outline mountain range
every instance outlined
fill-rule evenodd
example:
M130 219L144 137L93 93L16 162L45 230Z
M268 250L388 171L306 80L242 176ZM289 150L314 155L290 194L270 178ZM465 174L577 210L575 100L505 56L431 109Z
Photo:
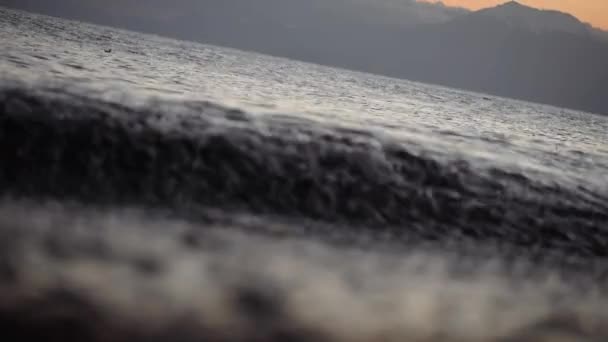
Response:
M532 8L513 1L495 7L474 11L411 0L210 0L147 0L145 6L134 0L108 0L104 2L87 0L1 0L0 5L107 25L258 52L316 63L352 69L553 105L604 114L608 114L608 33L591 26L566 13Z

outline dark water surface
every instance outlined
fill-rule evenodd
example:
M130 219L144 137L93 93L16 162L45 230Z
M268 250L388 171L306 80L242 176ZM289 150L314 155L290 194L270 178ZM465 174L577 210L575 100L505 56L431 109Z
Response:
M60 315L53 311L31 316L42 308L70 304L63 314L74 321L73 339L150 339L268 340L455 341L579 341L605 337L608 317L606 290L608 243L608 118L600 116L208 46L0 9L0 195L0 233L5 247L0 255L0 278L6 291L0 297L0 324L15 327L39 324L41 331L57 334ZM129 326L118 325L113 317L133 323ZM13 328L21 336L32 331ZM158 329L144 328L152 321Z

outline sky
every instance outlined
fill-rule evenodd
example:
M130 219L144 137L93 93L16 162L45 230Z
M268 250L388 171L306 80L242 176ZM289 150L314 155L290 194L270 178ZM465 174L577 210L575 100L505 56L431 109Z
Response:
M558 10L572 14L581 20L589 23L596 27L608 30L608 0L519 0L520 3L537 8ZM450 6L458 6L473 9L477 9L494 6L506 2L506 0L442 0L443 3ZM424 0L428 2L438 2L435 0Z

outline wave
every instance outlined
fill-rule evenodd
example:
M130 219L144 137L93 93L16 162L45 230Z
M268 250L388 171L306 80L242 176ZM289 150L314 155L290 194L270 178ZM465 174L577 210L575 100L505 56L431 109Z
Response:
M290 115L265 115L234 110L208 102L160 99L112 98L73 87L32 85L7 82L0 87L0 327L9 333L27 339L50 337L68 341L90 340L345 341L517 341L606 339L606 269L608 199L601 190L550 182L512 169L480 166L472 160L439 158L417 146L358 127L343 127Z
M340 225L348 229L379 233L389 232L394 239L440 240L445 239L470 239L482 241L498 241L524 247L562 251L582 257L604 257L608 250L608 196L593 189L566 187L557 183L549 184L512 170L478 167L465 160L440 160L393 139L377 136L365 130L333 126L292 116L263 115L248 113L205 102L156 99L137 104L107 100L55 87L13 85L0 88L0 153L3 157L0 172L0 191L2 195L20 198L74 200L97 205L132 205L164 208L186 217L194 217L209 208L294 218L303 218Z

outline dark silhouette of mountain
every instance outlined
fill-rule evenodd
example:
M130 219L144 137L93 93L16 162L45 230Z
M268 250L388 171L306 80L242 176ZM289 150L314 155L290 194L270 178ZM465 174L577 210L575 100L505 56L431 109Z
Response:
M608 31L603 30L594 28L594 29L592 32L592 33L596 38L608 43Z
M534 32L539 33L554 31L578 34L589 34L592 29L590 25L583 23L573 16L569 14L552 10L543 10L537 9L523 5L515 1L510 1L493 8L482 9L476 13L476 16L484 16L498 20L514 28L523 29Z
M568 14L531 8L512 1L499 6L474 12L411 0L165 0L147 0L145 6L139 1L131 0L84 1L70 0L0 0L2 5L184 39L232 47L328 65L353 69L577 109L608 114L608 33L598 30Z
M391 72L403 77L510 97L600 113L608 113L608 44L595 37L588 26L568 15L552 11L540 11L511 2L501 6L464 15L446 23L420 27L404 36L403 42L416 42Z

